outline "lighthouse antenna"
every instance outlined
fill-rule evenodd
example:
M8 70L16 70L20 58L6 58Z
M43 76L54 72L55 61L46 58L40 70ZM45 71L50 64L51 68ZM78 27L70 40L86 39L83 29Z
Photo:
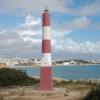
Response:
M47 5L44 10L45 13L49 13L47 12L49 11Z

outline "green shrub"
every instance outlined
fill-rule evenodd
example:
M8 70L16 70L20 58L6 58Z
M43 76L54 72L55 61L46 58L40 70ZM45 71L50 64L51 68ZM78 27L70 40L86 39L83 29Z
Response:
M0 71L0 87L12 86L17 85L33 85L39 83L39 80L37 80L28 76L26 73L26 71L18 70L7 68L1 68Z
M63 80L60 82L63 83L64 84L65 83L69 83L67 81Z
M85 98L82 99L85 100L100 100L100 86L97 87L93 88L92 88L90 92L89 92Z
M57 82L57 80L53 80L53 83L56 84Z
M64 94L64 96L69 96L66 94Z

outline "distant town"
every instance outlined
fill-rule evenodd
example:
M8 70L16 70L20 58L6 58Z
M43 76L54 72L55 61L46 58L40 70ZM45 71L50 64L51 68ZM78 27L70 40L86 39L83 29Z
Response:
M17 58L19 57L14 58L10 58L4 57L5 58L0 57L0 67L15 67L20 66L18 67L23 66L40 66L41 64L41 60L37 59L22 58ZM100 64L100 60L53 60L52 62L53 66L64 66L79 65L95 65Z

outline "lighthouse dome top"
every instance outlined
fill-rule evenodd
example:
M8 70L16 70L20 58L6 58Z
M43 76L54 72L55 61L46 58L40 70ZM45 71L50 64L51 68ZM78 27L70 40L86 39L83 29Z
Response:
M44 10L45 13L49 13L47 12L49 11L47 5Z

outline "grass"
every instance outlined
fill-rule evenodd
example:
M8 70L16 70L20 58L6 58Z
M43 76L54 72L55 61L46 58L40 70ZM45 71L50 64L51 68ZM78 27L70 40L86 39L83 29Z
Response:
M84 84L80 82L81 83L78 82L74 83L71 81L65 82L67 81L63 81L61 82L55 82L53 86L56 87L68 88L66 89L69 90L84 90L92 88L91 87L91 85Z
M66 87L66 85L72 84L72 81L67 81L69 82L63 81L60 82L54 81L53 82L54 85L52 86L57 87Z
M4 95L0 95L0 100L4 100L5 95L4 97Z

